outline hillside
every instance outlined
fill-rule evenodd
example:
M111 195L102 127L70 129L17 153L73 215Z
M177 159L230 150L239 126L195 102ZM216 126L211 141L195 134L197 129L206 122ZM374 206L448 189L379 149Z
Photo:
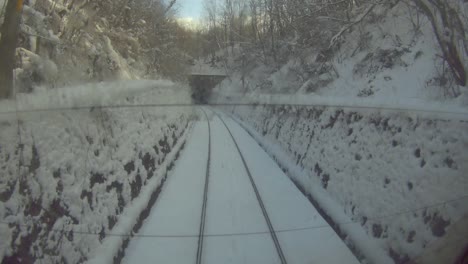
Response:
M380 4L374 7L370 13L359 22L343 31L336 42L331 38L317 39L320 35L313 36L308 44L300 43L298 39L287 39L280 47L277 56L283 58L276 63L270 58L264 58L260 51L248 44L240 44L219 53L219 57L228 54L227 60L230 77L214 91L220 94L250 94L252 99L263 94L289 95L292 101L296 94L299 101L302 96L325 98L342 98L342 101L358 101L371 104L377 102L396 105L403 104L410 105L431 103L461 107L468 106L468 92L466 87L458 85L452 76L451 70L446 63L430 22L426 17L406 1L397 1L396 4ZM224 68L222 63L218 63L218 68Z

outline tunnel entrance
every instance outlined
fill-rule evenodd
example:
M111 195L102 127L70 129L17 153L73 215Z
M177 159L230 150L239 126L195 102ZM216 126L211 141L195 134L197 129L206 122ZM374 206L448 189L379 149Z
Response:
M188 76L189 86L190 84L192 95L192 99L195 104L207 104L209 100L211 93L212 89L222 82L227 76L221 75L211 75L193 74Z

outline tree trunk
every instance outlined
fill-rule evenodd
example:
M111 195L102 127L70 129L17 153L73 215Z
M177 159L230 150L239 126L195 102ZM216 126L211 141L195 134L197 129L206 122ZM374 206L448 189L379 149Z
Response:
M7 98L12 95L13 85L13 72L15 64L15 54L19 30L23 0L8 0L5 12L4 24L1 26L0 55L2 58L0 61L0 98Z

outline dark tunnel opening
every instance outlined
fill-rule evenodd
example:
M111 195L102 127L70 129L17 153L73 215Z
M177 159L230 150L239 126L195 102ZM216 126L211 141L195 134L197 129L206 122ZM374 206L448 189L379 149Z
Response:
M191 88L191 96L194 104L207 104L210 98L212 90L225 79L225 76L219 75L189 75L188 78L189 84Z

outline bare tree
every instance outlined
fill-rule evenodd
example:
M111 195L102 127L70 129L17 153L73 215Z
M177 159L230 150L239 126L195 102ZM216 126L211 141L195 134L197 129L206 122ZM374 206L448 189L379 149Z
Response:
M443 55L443 58L449 66L457 83L462 86L466 86L467 80L466 66L462 59L462 54L467 52L466 33L464 25L454 5L449 5L455 1L449 0L412 0L416 5L428 18L431 23L433 30Z

